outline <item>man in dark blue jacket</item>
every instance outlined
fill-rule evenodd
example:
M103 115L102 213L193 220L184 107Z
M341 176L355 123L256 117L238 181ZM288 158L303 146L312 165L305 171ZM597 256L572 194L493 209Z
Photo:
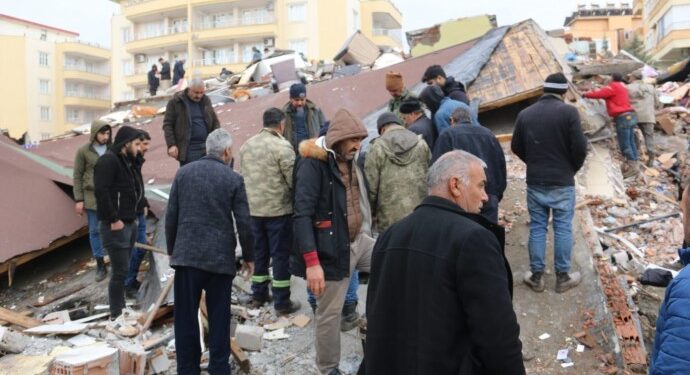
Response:
M229 133L221 128L210 133L206 141L207 155L196 162L180 168L172 184L166 213L165 224L167 247L171 267L175 268L174 292L175 304L175 320L174 324L177 353L177 374L199 375L201 354L197 316L202 289L206 292L206 303L208 310L210 359L208 370L210 374L229 374L230 308L232 281L236 273L235 264L235 223L238 232L244 263L250 276L253 272L253 238L251 233L248 202L242 177L228 166L232 157L232 139Z
M661 306L656 326L656 334L651 359L650 375L686 374L690 372L690 356L688 356L690 344L690 267L686 267L673 279L667 288L664 301Z

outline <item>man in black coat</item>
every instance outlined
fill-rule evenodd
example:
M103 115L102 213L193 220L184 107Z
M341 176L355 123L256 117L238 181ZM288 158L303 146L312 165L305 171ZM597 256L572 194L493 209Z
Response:
M417 98L411 98L402 102L399 109L402 119L405 123L406 128L416 134L421 135L429 147L432 151L438 135L437 130L431 119L427 117L423 110L421 101Z
M561 72L548 76L544 85L544 95L534 104L519 113L513 133L511 146L513 153L527 164L527 204L530 217L530 232L528 244L530 259L530 270L524 276L523 281L536 292L544 291L545 252L549 213L552 212L554 235L554 263L556 274L556 292L562 293L578 285L581 279L580 272L569 273L571 269L572 233L572 222L575 210L575 198L574 176L584 163L587 152L587 141L581 128L579 113L576 108L563 102L563 97L569 88L567 78Z
M478 214L483 203L488 199L484 189L486 182L484 171L486 164L480 159L464 151L456 150L445 154L430 167L427 180L430 195L410 215L392 226L378 238L373 252L367 300L366 374L411 374L457 375L486 374L519 375L525 374L521 351L520 330L512 304L512 286L511 271L503 250L504 229L488 221Z
M173 71L172 84L175 85L179 82L179 80L185 77L185 71L184 66L185 60L181 59L174 62Z
M452 127L442 132L437 140L433 150L432 163L447 152L454 150L461 150L466 151L482 159L487 165L487 183L486 190L489 200L482 206L481 215L494 223L498 223L498 206L502 198L507 185L506 162L503 150L498 140L489 129L480 125L472 125L471 120L471 113L465 108L461 107L454 110L451 116Z
M122 126L116 136L112 146L98 160L94 169L94 175L95 195L97 203L97 214L99 221L99 232L103 246L109 255L112 269L108 289L111 320L117 318L125 306L125 279L127 275L131 249L134 245L137 234L137 210L144 196L144 190L141 177L134 161L140 149L140 130L127 126Z
M151 68L147 75L147 78L150 96L156 96L157 92L160 82L159 78L156 76L158 71L157 70L157 65L153 64Z
M447 97L464 103L468 105L470 104L468 96L467 96L465 87L462 82L456 81L453 76L447 77L445 72L440 65L432 65L427 68L421 80L423 83L427 83L429 85L435 85L439 86Z
M161 66L160 73L160 85L161 89L165 92L169 88L171 87L171 68L169 62L161 57L157 60Z
M230 312L232 281L236 273L235 264L235 223L240 242L244 264L250 276L253 272L253 239L249 222L249 208L243 178L228 166L232 157L232 138L226 130L220 129L211 132L206 141L208 155L197 161L179 169L172 184L166 214L165 231L170 264L175 270L174 288L175 310L174 326L177 352L177 373L195 375L200 373L201 352L197 317L202 290L206 291L206 303L208 311L210 359L208 369L209 374L229 374Z

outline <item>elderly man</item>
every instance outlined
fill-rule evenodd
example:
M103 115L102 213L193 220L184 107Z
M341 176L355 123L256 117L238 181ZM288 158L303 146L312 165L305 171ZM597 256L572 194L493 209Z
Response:
M205 85L202 79L194 78L190 83L189 87L183 91L176 93L166 106L166 111L163 123L163 129L169 156L179 161L181 166L202 158L206 153L205 142L209 133L221 126L210 99L205 94Z
M302 142L299 149L301 157L296 168L294 231L296 239L295 253L291 259L291 268L293 275L306 278L308 287L318 299L315 320L316 363L321 374L340 374L338 367L340 360L340 329L341 311L352 272L355 268L368 273L371 251L374 241L371 236L371 216L364 176L356 161L363 140L368 134L362 122L346 109L339 109L331 122L325 137Z
M456 150L445 154L430 167L427 179L429 195L410 215L394 225L378 238L373 252L367 302L368 326L366 352L366 374L427 374L444 375L467 374L524 374L518 323L512 304L512 275L503 249L504 229L478 215L487 196L484 190L486 179L484 172L486 165L482 160L464 151Z
M290 300L290 284L289 259L292 242L293 188L293 172L295 156L292 146L282 135L285 129L285 114L278 108L270 108L263 113L263 129L244 143L240 150L241 173L245 180L251 216L250 220L255 243L254 253L255 259L255 272L252 278L253 308L259 308L269 301L268 284L272 286L274 307L278 315L286 315L299 310L301 304ZM273 279L269 274L269 264L273 266Z
M174 288L175 308L175 320L174 325L177 353L177 374L200 374L201 352L197 317L202 290L206 292L206 303L208 314L210 359L208 367L209 374L229 374L230 312L232 281L236 273L235 264L235 250L236 246L235 225L238 233L244 264L249 274L253 273L253 241L249 220L249 211L243 178L228 166L232 157L232 139L230 134L221 128L210 133L206 141L207 156L178 170L172 185L166 213L165 231L170 264L175 270Z
M438 135L431 119L427 117L423 110L421 101L416 98L411 98L401 103L400 110L401 117L405 124L406 128L414 133L422 136L430 149L432 151Z
M316 104L307 98L306 86L301 83L296 83L291 86L289 90L290 101L284 105L283 110L286 115L286 122L284 136L293 146L294 150L297 150L300 143L304 140L317 137L321 128L326 121L321 109L318 108Z
M580 272L570 273L572 244L572 221L575 211L575 197L574 176L584 163L587 152L587 140L581 128L578 110L562 101L568 89L568 81L562 73L548 75L544 85L544 94L538 101L519 113L512 138L511 149L527 166L527 205L530 216L530 231L528 245L530 260L530 270L524 276L523 281L536 292L543 292L545 288L543 277L545 268L544 260L546 248L546 238L550 213L553 219L554 241L554 262L556 274L556 292L561 293L577 286L581 280Z
M381 136L373 141L365 161L365 173L369 188L369 199L378 232L382 233L393 224L412 212L417 205L426 197L427 193L424 178L426 176L431 155L429 148L421 137L404 128L399 118L393 112L385 112L377 119L377 128Z
M462 82L456 81L453 76L446 76L446 73L440 65L431 65L426 70L421 80L423 83L427 83L429 85L436 85L443 89L444 94L454 100L462 102L469 105L470 103L466 93L465 87Z
M386 73L385 80L385 86L391 97L388 106L388 110L400 117L400 113L399 108L403 101L416 97L406 89L403 80L402 73L391 71Z
M433 154L433 161L437 160L444 154L453 150L461 150L466 151L482 159L487 165L487 183L486 190L489 200L482 206L481 213L485 218L494 223L498 223L498 206L502 198L507 185L506 162L503 150L498 140L487 127L471 125L471 115L467 108L459 107L452 113L451 120L453 126L442 133L436 143Z

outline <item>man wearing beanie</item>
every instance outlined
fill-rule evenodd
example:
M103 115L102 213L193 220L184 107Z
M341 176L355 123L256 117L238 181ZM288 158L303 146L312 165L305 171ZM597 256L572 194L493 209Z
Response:
M479 125L476 113L465 103L457 101L445 96L441 88L435 85L431 85L423 89L419 98L431 112L434 125L437 131L439 137L443 131L451 126L451 115L456 109L461 107L464 108L472 114L472 125Z
M427 83L429 85L436 85L443 89L444 94L454 100L462 102L469 105L470 103L466 93L464 85L460 82L456 81L453 76L446 77L446 73L440 65L431 65L426 70L421 80L423 83Z
M103 246L108 253L111 263L111 274L108 290L111 320L117 318L125 306L125 279L127 275L130 255L137 236L137 210L144 195L144 187L135 162L140 146L140 130L127 126L122 126L119 130L111 147L98 160L95 166L94 179L97 208L97 214L99 221L99 230Z
M321 128L326 121L321 109L318 108L316 104L307 98L306 86L301 83L296 83L291 86L289 90L290 99L283 107L283 111L286 115L286 119L284 136L292 145L295 151L298 149L300 143L304 140L317 137Z
M543 292L545 288L544 282L546 239L550 212L553 216L554 244L554 265L556 273L556 292L562 293L578 285L582 279L579 272L570 273L571 268L572 234L572 221L575 209L575 198L574 176L584 163L587 152L587 141L581 128L578 109L563 102L563 98L568 89L567 78L561 73L555 73L548 76L544 85L544 95L534 104L519 113L512 138L511 149L527 166L527 204L530 217L530 232L528 246L530 261L530 270L524 276L523 281L536 292Z
M365 163L365 173L369 188L369 199L377 230L381 234L393 224L411 213L414 209L427 195L426 177L431 156L431 152L425 141L418 135L403 127L399 118L393 112L385 112L377 119L377 126L380 137L373 141L367 155Z
M390 99L388 107L389 111L394 113L398 116L400 116L399 107L403 101L412 98L416 97L406 89L404 85L402 73L390 71L386 73L385 82L386 89L390 94L392 98Z
M432 151L437 137L437 133L432 121L426 115L422 107L422 104L420 100L416 98L411 98L402 102L400 108L400 113L403 121L408 130L416 134L421 135Z
M335 375L340 374L338 367L340 360L340 329L341 311L352 272L356 268L364 272L369 272L371 253L374 241L371 235L371 214L364 176L357 163L361 142L368 134L362 122L346 109L341 109L336 112L325 136L302 142L299 147L300 159L297 165L295 185L294 222L295 248L290 264L292 274L306 279L308 287L318 299L315 320L316 365L321 374Z

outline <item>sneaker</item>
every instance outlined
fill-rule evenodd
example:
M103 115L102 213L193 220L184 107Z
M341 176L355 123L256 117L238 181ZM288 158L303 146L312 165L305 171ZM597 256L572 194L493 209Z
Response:
M525 284L527 284L533 291L538 292L542 292L545 290L545 286L543 278L543 272L536 272L532 273L531 271L527 271L524 276L523 280Z
M289 305L283 308L276 308L276 313L278 316L291 314L300 310L301 306L300 302L289 300Z
M566 272L557 272L556 279L556 284L555 291L558 293L562 293L579 285L581 281L581 276L579 272L568 273Z

